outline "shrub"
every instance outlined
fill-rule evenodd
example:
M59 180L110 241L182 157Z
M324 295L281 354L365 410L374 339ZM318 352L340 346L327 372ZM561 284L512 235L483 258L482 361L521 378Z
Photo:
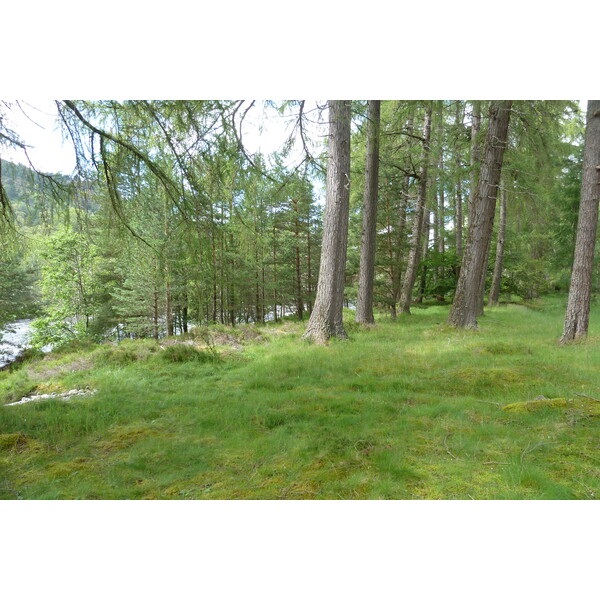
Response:
M178 345L169 346L163 349L160 354L161 358L169 362L178 363L195 361L202 362L207 362L216 360L217 358L214 353L200 350L191 345L183 344L176 344Z

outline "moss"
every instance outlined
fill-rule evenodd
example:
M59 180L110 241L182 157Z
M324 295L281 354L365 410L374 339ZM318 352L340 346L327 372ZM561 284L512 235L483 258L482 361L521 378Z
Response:
M46 468L48 474L57 477L66 477L80 474L83 471L91 471L95 470L94 464L87 458L79 457L70 461L62 462L53 462L48 464Z
M0 434L0 451L9 451L14 450L19 452L26 448L29 443L29 437L21 433L17 432L18 433L12 433Z
M491 342L471 345L469 348L475 355L479 354L499 356L503 355L532 354L531 349L519 343L511 343L499 341Z
M593 413L600 414L600 402L585 398L569 398L559 397L557 398L543 398L527 401L508 404L503 407L503 410L511 412L520 413L532 412L548 408L565 408L570 409L579 408L583 408Z
M104 439L96 443L95 447L104 452L111 452L128 448L134 445L139 441L145 438L155 436L160 434L160 429L156 427L150 426L144 423L131 424L113 427L106 432Z
M37 385L34 391L36 395L37 394L64 393L63 392L67 391L64 386L60 383L56 381L47 381Z
M490 368L469 368L456 370L452 374L455 378L474 383L489 385L496 385L506 383L514 383L523 379L523 374L518 368L502 367L494 367Z

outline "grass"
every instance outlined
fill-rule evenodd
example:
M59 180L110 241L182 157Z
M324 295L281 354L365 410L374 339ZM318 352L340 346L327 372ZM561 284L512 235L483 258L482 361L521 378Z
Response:
M171 340L159 344L146 340L113 346L86 347L32 361L11 372L0 373L0 405L33 391L60 391L88 386L99 391L93 396L0 408L0 498L205 499L592 499L600 496L600 404L584 396L600 397L600 309L593 308L589 341L565 347L558 346L566 298L550 296L537 306L506 305L486 312L476 333L456 331L443 324L449 307L433 306L393 322L381 316L374 328L350 327L351 339L317 347L299 339L304 325L287 321L278 327L243 328L243 333L217 327L222 346L205 349Z

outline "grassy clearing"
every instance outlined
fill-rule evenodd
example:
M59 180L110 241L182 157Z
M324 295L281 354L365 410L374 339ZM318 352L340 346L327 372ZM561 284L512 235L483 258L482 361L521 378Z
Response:
M600 403L579 394L600 398L600 312L595 307L588 343L559 347L565 298L551 296L540 308L511 305L488 311L478 332L458 332L443 325L449 308L438 306L415 310L413 315L394 322L383 318L369 331L351 325L351 340L318 347L299 340L303 325L289 322L277 327L230 329L218 328L217 346L201 347L207 331L185 340L188 346L144 340L120 345L80 348L23 365L18 371L0 373L0 405L32 392L62 391L88 386L99 391L92 397L0 408L0 498L64 499L68 498L281 499L319 498L460 499L591 499L600 496Z

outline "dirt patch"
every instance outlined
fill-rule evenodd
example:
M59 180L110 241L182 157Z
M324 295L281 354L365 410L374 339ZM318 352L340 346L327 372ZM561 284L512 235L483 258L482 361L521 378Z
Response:
M31 370L31 376L37 380L43 380L73 372L91 369L94 365L93 360L89 357L78 357L72 361L61 365L55 365L45 364L43 360L35 371Z

